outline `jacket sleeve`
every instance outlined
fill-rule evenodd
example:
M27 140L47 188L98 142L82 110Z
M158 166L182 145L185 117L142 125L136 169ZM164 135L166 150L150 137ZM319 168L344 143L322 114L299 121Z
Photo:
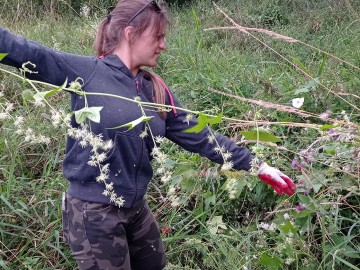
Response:
M187 113L181 110L173 110L168 113L166 120L166 137L186 150L192 152L197 153L204 157L206 157L212 161L220 164L224 164L223 154L222 156L218 150L219 146L224 149L224 152L229 152L231 155L227 162L232 162L232 168L238 170L250 170L253 157L248 148L239 146L227 137L212 130L211 131L207 128L197 133L190 133L183 131L194 126L198 123L196 118L188 120L186 119ZM177 98L173 96L174 104L177 107L182 107ZM215 135L215 140L209 139L211 134Z
M95 67L95 58L93 57L76 55L53 50L49 48L16 35L5 29L0 26L0 53L6 53L8 54L0 63L20 69L25 62L30 62L36 66L29 65L25 66L36 73L26 73L26 77L30 79L42 81L56 85L60 85L64 83L67 78L70 83L79 77L85 80L90 77Z

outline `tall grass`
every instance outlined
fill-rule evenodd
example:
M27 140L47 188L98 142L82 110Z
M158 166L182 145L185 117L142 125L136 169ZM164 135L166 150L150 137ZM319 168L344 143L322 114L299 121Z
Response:
M161 183L161 175L155 175L148 194L148 199L160 224L169 262L170 269L359 269L359 240L360 234L359 211L359 148L359 103L360 71L352 66L360 66L360 54L358 48L360 36L360 2L356 0L336 1L291 1L287 0L255 1L223 1L216 2L218 6L240 26L267 29L306 43L290 43L258 33L246 34L236 29L223 29L204 31L204 29L233 26L225 16L208 1L196 1L191 6L179 7L172 5L173 23L168 38L168 49L162 57L156 72L160 74L187 108L216 115L221 111L235 120L222 123L215 128L242 144L251 147L258 144L240 136L240 132L252 130L254 126L260 126L283 140L279 143L260 144L260 153L268 162L281 169L295 180L298 186L298 193L291 197L279 197L258 181L256 177L240 172L222 172L217 165L182 150L167 141L162 147L169 157L165 165L172 173L172 180L168 184ZM51 128L45 111L27 104L21 94L28 90L29 86L11 76L0 73L0 88L7 100L17 104L14 115L27 115L27 125L52 138L51 144L34 146L26 143L23 137L14 134L13 119L0 122L1 135L0 146L0 267L4 269L75 269L75 264L62 240L61 223L60 195L67 185L61 174L61 163L64 153L65 131ZM31 1L14 6L14 1L6 0L0 16L0 24L19 34L53 48L81 54L93 54L92 44L99 18L106 15L105 8L96 8L90 17L81 17L79 9L61 14L61 8L46 8L45 17L40 19ZM304 96L305 102L301 109L314 116L308 117L256 104L245 101L251 99L261 100L276 105L291 105L291 99ZM68 96L53 97L51 104L68 109ZM319 118L327 109L332 111L331 116ZM301 165L290 167L294 159ZM169 195L171 188L176 188L176 194ZM331 56L342 58L343 63ZM249 121L241 123L239 119Z

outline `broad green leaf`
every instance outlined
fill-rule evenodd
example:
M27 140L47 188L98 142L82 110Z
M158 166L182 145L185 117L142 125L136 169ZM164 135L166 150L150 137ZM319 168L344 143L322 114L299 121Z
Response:
M306 217L313 214L315 212L307 209L305 209L300 212L293 211L292 214L295 218L301 218Z
M302 203L308 205L311 203L311 197L309 196L304 195L300 194L297 194L297 196ZM302 181L306 181L306 180L302 178L301 177Z
M0 53L0 61L4 59L8 54L9 53Z
M262 130L255 130L257 129L250 131L245 131L239 132L248 140L253 140L257 141L257 140L265 142L273 142L273 143L282 141L281 139L273 135L266 131Z
M85 107L82 109L74 112L75 114L75 119L78 124L84 123L83 122L87 119L88 119L94 122L99 123L100 121L100 111L101 111L103 107Z
M198 119L198 124L192 127L185 130L184 131L184 132L191 133L197 133L203 130L208 124L211 125L217 124L221 122L222 118L222 113L214 117L209 118L209 117L201 113L200 112Z
M280 257L276 256L272 257L265 253L261 256L259 263L261 265L267 267L267 269L271 270L275 270L282 269L283 264L283 260Z
M314 90L319 83L319 79L317 78L315 78L313 79L308 82L303 86L295 90L295 95L297 95L301 93L306 93L311 91Z
M206 126L208 122L208 117L201 113L200 114L198 118L198 124L192 127L185 130L183 132L194 133L192 132L197 133L203 130Z
M126 127L128 127L128 130L130 130L134 128L136 126L143 122L147 122L152 118L154 117L152 116L141 116L141 117L135 120L123 125L112 128L109 129L116 129Z
M336 149L334 145L324 145L323 148L326 153L330 155L335 155L336 153Z
M219 124L222 120L222 116L223 114L221 113L215 117L211 118L208 118L208 122L210 125Z
M64 88L65 88L67 84L67 80L66 80L63 85L60 86L52 90L48 91L40 92L36 93L33 97L34 100L42 100L52 96L53 95L60 91Z
M34 99L34 93L31 89L27 89L21 92L24 104L27 105L27 101L33 101Z
M327 131L333 128L335 128L335 125L329 124L325 124L323 125L322 125L320 129L323 131Z
M287 234L291 233L295 234L298 231L296 227L292 224L291 223L288 219L283 225L279 225L278 227L283 233Z
M207 222L208 228L210 233L214 235L218 232L218 229L227 229L227 227L225 223L223 222L222 217L223 216L214 216L211 220Z

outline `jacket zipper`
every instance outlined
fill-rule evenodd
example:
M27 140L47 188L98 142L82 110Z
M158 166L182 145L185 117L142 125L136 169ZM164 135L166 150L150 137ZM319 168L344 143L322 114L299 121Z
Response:
M135 79L136 85L137 95L140 96L139 83L138 79Z

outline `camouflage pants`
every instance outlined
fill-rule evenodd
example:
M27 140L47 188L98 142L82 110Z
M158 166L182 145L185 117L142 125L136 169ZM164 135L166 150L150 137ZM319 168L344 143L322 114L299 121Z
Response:
M80 270L131 270L159 270L165 267L166 262L163 244L161 240L158 226L152 213L146 202L140 204L140 206L129 209L121 208L111 205L83 201L75 198L64 192L62 205L64 241L69 244L73 256L77 262Z

